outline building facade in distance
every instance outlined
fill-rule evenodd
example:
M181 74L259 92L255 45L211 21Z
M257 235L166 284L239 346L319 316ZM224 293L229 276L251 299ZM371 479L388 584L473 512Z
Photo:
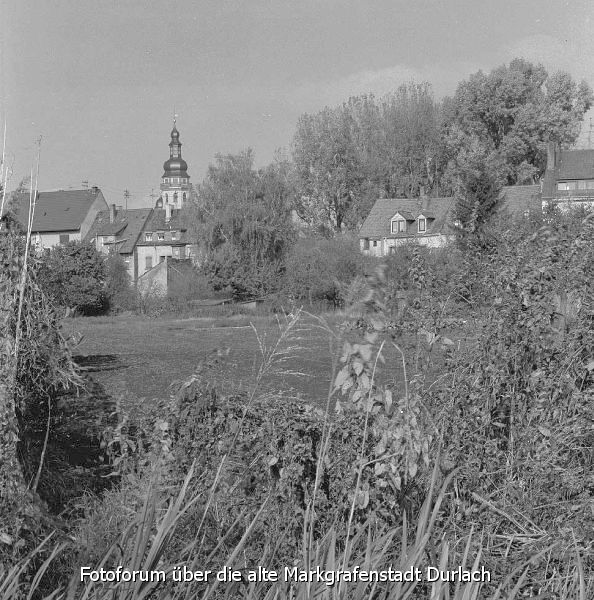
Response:
M594 149L566 150L561 150L557 144L550 142L547 147L547 164L542 187L542 207L552 206L564 211L582 206L594 208Z
M38 193L35 204L32 227L32 242L39 251L72 241L81 241L86 237L93 224L98 213L109 208L100 189L95 186L90 189L72 190L61 190ZM16 199L14 210L15 216L26 232L29 218L29 194L25 193Z

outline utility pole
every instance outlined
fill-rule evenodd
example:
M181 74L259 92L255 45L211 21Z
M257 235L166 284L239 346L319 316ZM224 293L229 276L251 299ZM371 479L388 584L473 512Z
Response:
M127 213L128 203L128 199L129 199L131 195L128 189L125 189L124 192L125 210Z

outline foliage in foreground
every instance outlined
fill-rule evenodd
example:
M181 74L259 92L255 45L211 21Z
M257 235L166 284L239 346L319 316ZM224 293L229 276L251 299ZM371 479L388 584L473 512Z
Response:
M432 565L484 564L493 574L492 585L409 589L377 586L373 597L497 598L532 597L589 598L594 590L592 543L593 350L593 301L590 283L594 277L593 218L570 219L560 217L529 235L520 227L499 231L499 246L486 250L479 244L475 254L459 255L451 277L443 278L423 252L413 247L404 287L416 291L400 329L389 327L398 295L380 271L370 282L354 313L368 330L334 332L343 342L329 400L341 410L323 413L291 402L279 394L259 393L258 382L283 346L284 369L290 367L291 332L298 332L295 318L281 325L278 343L262 343L262 365L254 389L246 394L224 393L218 377L204 369L188 380L170 406L176 418L165 420L163 409L147 431L148 451L135 456L134 451L117 464L122 484L95 506L78 535L92 524L99 533L65 553L64 573L81 565L154 564L168 570L178 564L246 569L260 565L274 568L292 561L307 568L322 565L396 565L402 558ZM319 591L341 598L370 597L370 588L348 585L330 590L324 584L288 586L250 583L214 588L187 585L156 592L162 597L194 597L309 598ZM461 304L481 325L468 346L455 344L447 332L448 315L459 313ZM399 348L399 330L406 327L415 331L419 340L416 360L409 360ZM133 449L143 442L141 432L120 429L112 447ZM144 597L148 589L106 586L99 594L130 598ZM395 369L389 350L401 360L404 377L401 387L378 374ZM440 355L447 368L432 381L429 366ZM170 499L181 489L191 499L189 504ZM413 529L422 532L414 541L402 537ZM196 460L196 477L183 480ZM434 489L450 481L436 498Z

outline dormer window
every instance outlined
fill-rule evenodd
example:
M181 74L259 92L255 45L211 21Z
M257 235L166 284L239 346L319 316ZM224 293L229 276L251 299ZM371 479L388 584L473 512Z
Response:
M418 220L418 231L419 233L423 233L426 232L426 218L424 217L419 217Z
M163 241L165 240L165 236L164 232L158 232L158 239L159 241Z
M153 236L152 232L146 232L145 235L145 241L152 241L153 237Z
M402 233L406 232L406 220L402 218L400 218L392 220L391 225L391 233L393 234L398 233Z

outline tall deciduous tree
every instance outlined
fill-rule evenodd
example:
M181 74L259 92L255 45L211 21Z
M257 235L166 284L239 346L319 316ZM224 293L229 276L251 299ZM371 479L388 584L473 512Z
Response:
M236 155L220 155L216 157L216 163L210 166L206 178L199 187L197 204L191 210L190 220L197 243L202 247L205 258L204 267L216 288L231 287L237 296L256 296L270 293L279 284L283 257L293 237L291 218L293 194L290 164L279 158L265 168L257 170L253 166L254 158L252 150L248 150Z
M298 207L301 216L318 227L328 226L336 231L342 228L357 229L377 197L417 196L423 187L426 191L437 190L444 164L440 110L433 97L430 85L409 83L378 101L372 96L354 97L336 108L327 108L313 115L305 114L299 119L293 142L293 155L301 198Z
M556 141L568 147L578 139L584 114L592 106L593 98L592 89L584 82L577 84L568 73L559 72L550 76L542 65L535 65L523 59L514 59L509 65L499 67L485 75L481 70L459 84L454 97L444 102L444 111L447 131L453 128L461 131L468 136L477 136L486 148L492 148L506 166L505 177L508 184L522 183L534 181L542 175L546 166L546 145L548 141Z

